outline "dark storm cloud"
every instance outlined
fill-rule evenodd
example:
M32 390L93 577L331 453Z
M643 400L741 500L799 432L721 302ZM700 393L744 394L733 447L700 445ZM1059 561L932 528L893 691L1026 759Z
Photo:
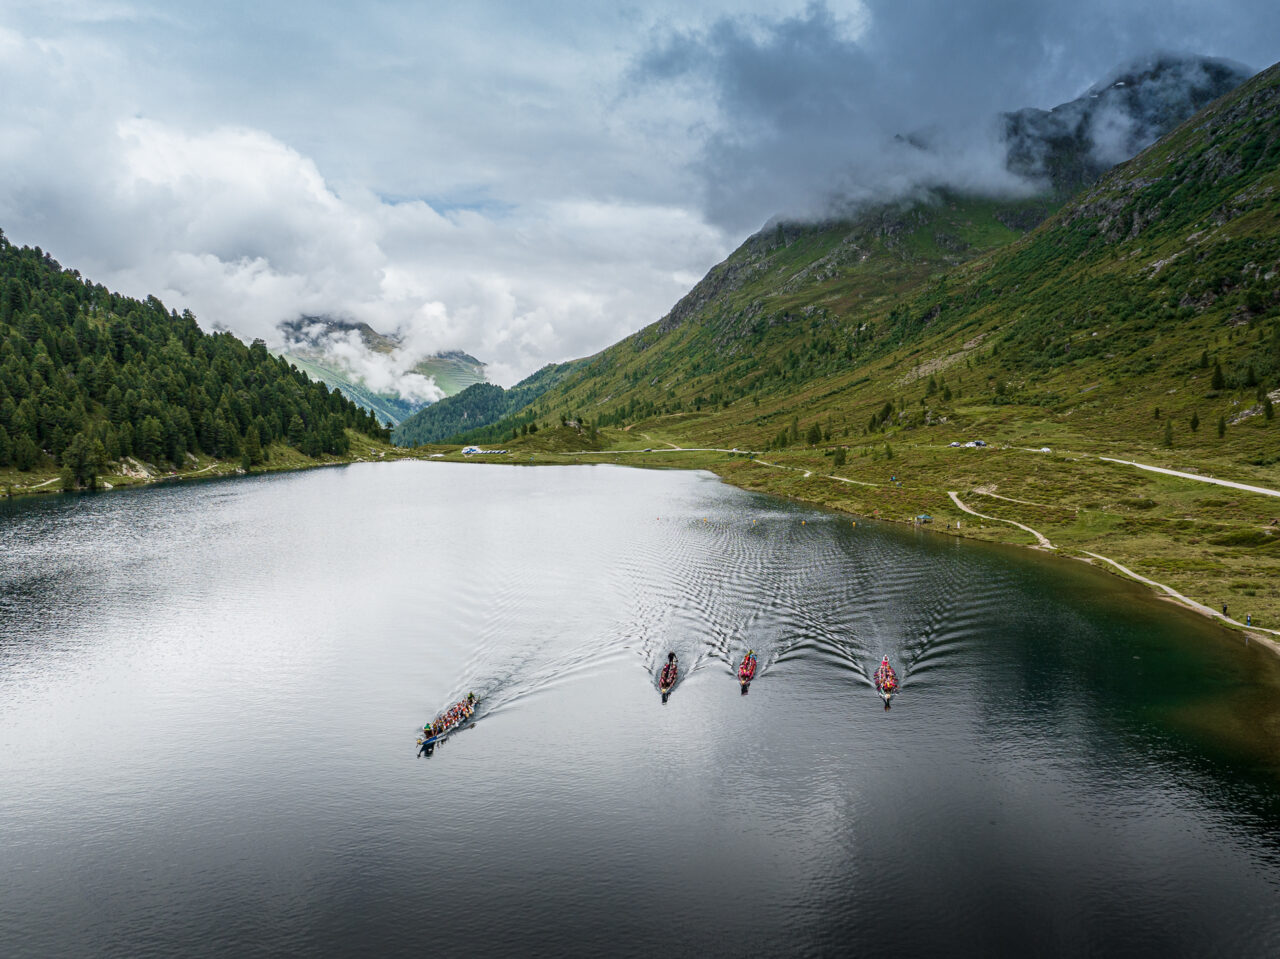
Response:
M728 229L751 229L773 214L820 215L838 203L883 197L941 184L993 192L1019 191L1027 184L1007 174L999 113L1031 106L1047 108L1075 97L1125 64L1162 49L1229 56L1261 68L1280 55L1280 5L1246 0L1211 5L1123 4L1093 0L1028 4L1019 0L981 0L962 4L912 0L871 0L861 9L843 15L821 2L784 17L722 17L701 29L671 30L658 34L632 67L632 91L641 96L660 93L703 103L705 118L693 131L703 146L694 164L707 217ZM912 143L928 142L933 149L919 150Z

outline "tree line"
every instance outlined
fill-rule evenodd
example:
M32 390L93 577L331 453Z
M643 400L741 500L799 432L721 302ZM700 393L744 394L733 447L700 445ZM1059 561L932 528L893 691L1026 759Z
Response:
M389 437L372 414L268 352L261 339L247 345L229 332L204 333L189 310L178 314L152 295L142 301L112 292L61 266L41 248L16 247L0 232L0 467L61 468L65 486L92 486L110 464L131 457L159 466L181 466L194 454L239 460L247 467L267 461L272 444L287 443L310 457L348 452L348 429L384 441Z

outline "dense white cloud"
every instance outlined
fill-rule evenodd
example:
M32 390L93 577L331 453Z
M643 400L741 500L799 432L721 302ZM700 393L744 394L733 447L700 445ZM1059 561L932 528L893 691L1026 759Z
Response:
M1280 13L1254 0L1126 5L1122 10L1100 0L1032 5L986 0L964 5L872 0L802 6L784 2L649 3L623 8L577 0L545 6L314 2L187 4L156 0L23 4L0 2L0 225L13 241L40 245L97 281L195 311L203 324L274 340L277 323L308 314L358 320L403 338L407 353L393 362L349 355L373 385L391 380L425 396L431 385L404 379L410 359L439 349L462 348L490 363L493 379L508 383L549 362L591 353L661 315L704 271L772 213L804 213L834 195L903 189L927 177L928 158L891 139L893 133L922 130L959 141L975 162L949 175L978 187L1010 186L990 163L996 130L980 121L999 109L1050 105L1077 94L1114 64L1156 46L1188 48L1263 65L1275 59Z
M345 356L373 388L384 388L391 376L407 396L431 397L433 388L406 373L417 358L440 349L463 348L490 362L492 379L510 383L546 362L593 351L653 319L685 290L689 262L707 265L724 253L724 238L690 212L673 207L590 200L547 202L532 198L521 206L440 212L424 200L390 201L357 186L340 191L323 177L315 162L262 130L240 127L191 128L138 117L119 118L108 130L98 116L77 114L69 103L62 133L24 129L12 117L4 130L10 189L0 188L0 214L12 239L39 244L101 282L137 294L154 293L171 305L192 307L203 323L278 342L277 324L304 314L329 315L367 322L381 332L402 334L407 349L395 358ZM45 49L9 35L0 41L27 50L28 64L57 75Z

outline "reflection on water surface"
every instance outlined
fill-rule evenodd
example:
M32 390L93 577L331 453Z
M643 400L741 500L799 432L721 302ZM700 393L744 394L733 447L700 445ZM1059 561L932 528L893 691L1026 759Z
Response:
M407 463L6 505L0 515L0 936L8 955L413 954L465 948L497 955L842 955L884 940L904 954L1280 955L1280 764L1276 758L1275 661L1084 566L828 515L740 492L706 475L593 467L527 469ZM482 700L476 723L419 759L414 733L470 689ZM886 714L868 679L885 653L903 686ZM674 650L681 680L662 707L656 671ZM735 671L748 647L760 657L750 696L741 696Z

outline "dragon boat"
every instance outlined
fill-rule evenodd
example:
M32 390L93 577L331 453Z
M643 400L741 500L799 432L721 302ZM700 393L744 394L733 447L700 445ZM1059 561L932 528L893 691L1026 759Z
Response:
M659 689L662 695L662 700L665 703L678 678L678 664L673 653L668 662L664 664L659 676Z
M890 700L897 691L899 687L897 676L889 662L886 655L877 668L874 677L874 684L877 691L883 700L887 710L890 706Z
M420 748L432 747L446 738L452 733L470 723L474 716L477 701L472 693L467 698L454 704L439 714L434 721L423 726L418 742Z

